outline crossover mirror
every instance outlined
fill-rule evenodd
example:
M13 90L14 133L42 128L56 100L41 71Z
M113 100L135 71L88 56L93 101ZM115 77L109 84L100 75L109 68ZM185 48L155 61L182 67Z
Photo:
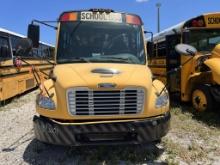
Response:
M40 33L40 29L39 25L31 24L29 24L28 29L28 35L27 33L28 38L32 41L33 45L34 48L38 48L39 46L39 41Z
M177 46L176 44L175 50L180 54L194 56L197 52L196 48L193 47L193 46L186 44L178 44Z

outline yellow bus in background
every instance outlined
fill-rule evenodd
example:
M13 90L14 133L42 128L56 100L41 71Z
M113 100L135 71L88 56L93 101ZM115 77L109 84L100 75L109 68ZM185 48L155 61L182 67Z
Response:
M38 81L43 81L51 69L52 69L53 65L49 64L46 60L52 60L54 57L54 46L41 42L39 48L33 49L30 53L26 54L22 54L21 57L29 63L27 64L20 61L20 66L18 67L15 66L16 49L17 45L22 38L25 38L25 36L12 32L2 28L0 28L0 102L4 101L17 95L36 87L36 81L31 71L33 66L37 66L37 68L43 71L39 73ZM45 71L45 74L41 73Z
M152 43L148 45L148 57L149 65L155 77L157 77L165 83L169 84L169 92L177 94L182 101L187 102L191 101L195 109L199 111L211 110L215 108L215 105L219 105L220 99L220 72L219 68L220 62L220 13L207 13L191 19L169 28L153 36ZM185 56L184 54L180 54L175 50L175 46L180 43L182 43L194 46L198 50L195 56L178 71L174 73L168 73L170 72L191 58L190 56Z
M80 145L109 144L141 144L160 140L168 132L170 119L169 106L169 97L163 83L158 80L153 80L151 72L147 65L146 49L144 39L143 23L140 17L134 14L122 13L107 9L90 9L92 10L72 11L68 11L61 14L58 21L57 32L56 59L56 64L54 68L50 79L43 82L41 86L41 91L36 100L36 108L38 115L34 116L34 130L36 138L43 142L60 145L66 145L75 146ZM39 35L39 21L34 21L29 25L28 36L37 46Z

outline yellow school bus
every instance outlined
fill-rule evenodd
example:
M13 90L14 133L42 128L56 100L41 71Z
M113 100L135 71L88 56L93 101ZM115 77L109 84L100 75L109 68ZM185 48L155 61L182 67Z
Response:
M36 87L36 81L31 71L32 66L38 66L39 69L48 74L52 67L52 65L45 61L45 57L48 60L52 60L54 51L54 46L41 42L39 48L33 50L27 54L20 54L22 58L26 60L27 64L20 61L20 66L18 67L15 66L16 49L17 45L22 38L25 38L25 36L12 32L2 28L0 28L0 101L1 103L6 100L12 97L22 93ZM39 73L39 81L44 79L46 76L45 74Z
M50 76L50 79L41 84L41 91L36 100L36 108L38 115L34 116L34 130L36 139L51 144L77 146L82 145L107 144L137 144L150 142L159 140L168 132L170 116L169 109L169 97L163 83L158 80L153 80L151 72L147 65L147 60L145 43L144 38L143 24L141 18L134 14L115 12L109 9L90 9L92 10L72 11L68 11L61 14L58 21L57 30L56 59L55 57L56 64ZM39 25L40 21L34 22L29 25L28 35L33 43L38 43L39 33Z
M201 111L215 109L215 106L218 106L220 101L220 83L219 79L220 73L219 67L220 61L219 62L220 50L220 13L208 13L188 20L154 35L153 40L153 44L148 43L149 65L155 77L159 77L165 83L169 84L169 91L178 95L181 100L185 102L191 102L196 110ZM192 57L179 53L175 50L175 46L180 43L191 45L197 49L197 53ZM170 73L181 64L184 64L180 70L174 73Z

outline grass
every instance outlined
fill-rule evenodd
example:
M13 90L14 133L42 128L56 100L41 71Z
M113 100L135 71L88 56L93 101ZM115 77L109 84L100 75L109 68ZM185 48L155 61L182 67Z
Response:
M175 142L172 140L168 139L164 139L163 142L163 146L164 144L165 149L169 156L168 162L173 161L171 162L175 161L175 158L178 157L183 161L190 164L190 162L202 161L203 159L207 159L207 155L205 151L198 145L194 142L192 142L192 144L187 147L189 148L187 148L183 146L177 142ZM171 156L171 160L170 158Z
M184 105L179 107L175 107L171 109L172 118L171 121L171 129L168 135L164 138L162 142L164 147L167 154L167 162L172 164L174 161L174 165L178 159L189 164L194 163L210 161L210 153L217 155L220 150L219 139L220 141L220 118L218 113L214 112L210 112L196 113L191 107Z

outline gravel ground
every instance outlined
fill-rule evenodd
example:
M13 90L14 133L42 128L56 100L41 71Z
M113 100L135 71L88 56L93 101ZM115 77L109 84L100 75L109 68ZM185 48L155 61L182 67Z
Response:
M43 164L101 164L105 165L108 164L154 164L158 165L169 164L220 164L220 118L215 114L205 114L205 118L201 115L196 115L190 112L190 108L186 107L178 107L172 108L172 112L171 129L167 136L163 139L161 143L157 145L151 144L147 145L113 146L101 146L79 147L65 147L43 144L34 139L32 124L32 118L35 113L35 97L38 91L34 91L25 95L15 99L10 103L3 107L0 107L0 132L1 136L0 141L0 164L4 165L25 164L30 164L34 165Z

